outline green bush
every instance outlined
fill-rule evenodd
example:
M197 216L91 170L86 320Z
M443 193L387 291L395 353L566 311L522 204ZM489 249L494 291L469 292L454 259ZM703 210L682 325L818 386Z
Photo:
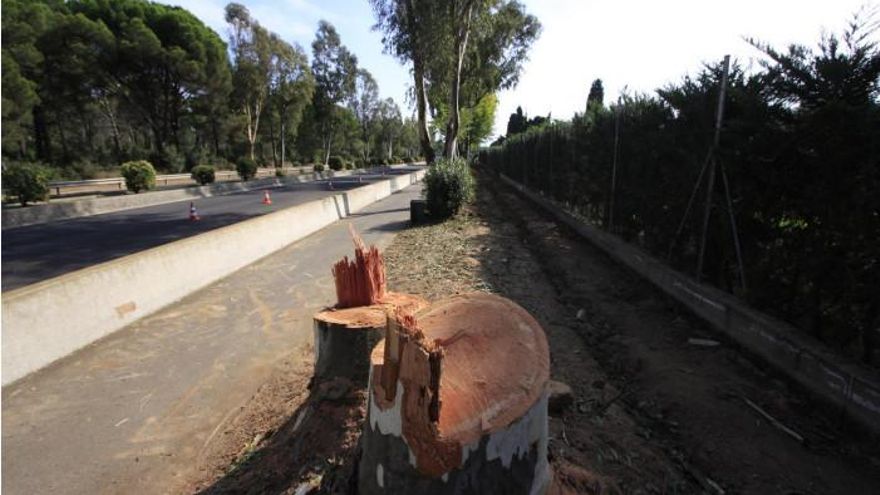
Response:
M328 162L329 168L335 171L343 170L344 165L344 161L340 156L334 155L329 158Z
M402 163L403 160L399 157L395 156L391 158L391 164L397 164Z
M156 173L154 167L149 161L142 160L127 162L121 165L120 170L121 174L125 179L127 189L135 193L138 193L143 190L148 190L154 187L156 182Z
M209 184L215 182L215 171L213 167L208 165L197 165L192 169L191 174L192 179L196 181L198 184L203 185Z
M355 163L351 161L347 161L346 163L345 161L345 167L343 167L347 170L354 170L352 169L356 168Z
M49 192L49 180L51 173L49 170L41 165L33 163L15 163L7 166L2 173L3 188L12 196L16 196L22 206L26 206L29 202L38 201L44 201L48 198Z
M323 164L317 163L319 164L314 164L314 172L323 172L325 168Z
M462 159L456 159L450 160L444 159L438 161L429 168L424 179L428 213L434 219L441 220L455 215L465 204L473 199L475 188L474 180L466 160Z
M257 163L252 159L248 157L242 157L238 159L236 166L236 170L238 174L242 181L247 181L255 177L257 170Z
M411 156L408 155L403 157L403 162L408 163L412 163L416 161L416 160Z
M275 177L283 177L285 176L285 172L283 168L281 167L275 167Z
M367 164L366 160L362 159L357 159L355 162L355 168L361 169L366 167L368 165Z

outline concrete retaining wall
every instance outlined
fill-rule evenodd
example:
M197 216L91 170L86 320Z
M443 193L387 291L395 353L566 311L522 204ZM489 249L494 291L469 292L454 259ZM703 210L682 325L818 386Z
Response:
M115 196L84 199L76 201L54 202L22 208L11 208L2 210L2 228L5 229L118 211L238 192L285 184L307 182L330 177L351 175L351 171L311 173L280 178L268 178L242 182L217 183L199 187L193 187Z
M819 342L805 335L790 325L753 309L729 293L699 283L617 237L591 226L576 218L559 205L503 175L502 180L577 232L581 236L680 302L697 315L750 351L761 357L818 396L841 407L847 414L876 434L880 434L880 376L875 372L832 352Z
M269 254L420 180L426 171L421 170L296 206L67 274L2 294L2 384L6 385L63 357Z

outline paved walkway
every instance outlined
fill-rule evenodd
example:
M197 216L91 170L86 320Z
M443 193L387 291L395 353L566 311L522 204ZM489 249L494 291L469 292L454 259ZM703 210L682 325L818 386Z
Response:
M250 398L271 371L274 363L312 342L311 316L317 308L334 303L335 295L330 269L332 263L353 251L347 224L352 222L367 242L385 248L397 230L407 225L409 201L419 196L419 186L413 186L239 271L230 276L2 390L2 489L9 494L62 493L165 493L193 467L215 431Z

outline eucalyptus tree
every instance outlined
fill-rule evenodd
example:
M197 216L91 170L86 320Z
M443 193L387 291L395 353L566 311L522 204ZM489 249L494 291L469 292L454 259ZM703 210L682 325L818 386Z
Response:
M335 133L340 115L335 106L350 100L355 93L357 70L357 59L343 44L333 25L326 21L321 20L312 47L313 54L312 67L315 83L314 105L324 151L323 156L324 165L328 162Z
M259 131L260 118L266 103L272 66L272 40L269 32L253 19L245 6L235 3L231 3L226 6L225 13L226 22L230 25L230 46L233 56L233 100L243 113L246 120L246 135L249 147L250 159L255 159L255 146Z
M370 0L377 20L374 29L382 31L385 51L395 56L402 63L412 63L413 92L416 105L417 131L422 152L428 162L433 162L435 157L431 134L428 127L428 98L427 94L428 62L440 52L442 31L438 23L442 16L443 9L441 3L428 0Z
M310 102L314 92L315 86L314 78L309 67L307 56L300 45L286 43L276 35L272 34L270 38L272 49L271 53L270 74L268 84L269 100L280 125L280 163L282 167L286 160L286 145L288 132L297 128L301 120L304 108Z
M370 132L374 125L376 120L380 102L379 101L378 86L375 80L367 70L363 69L359 69L356 76L355 91L350 103L350 107L357 119L360 127L361 134L361 138L363 142L362 157L365 161L369 159L370 141Z
M383 152L387 151L385 157L391 159L393 155L394 141L401 135L403 124L400 109L391 97L379 102L377 109L377 123L379 138L382 145Z
M436 125L439 130L443 124L444 144L443 155L448 158L455 157L458 152L458 138L461 127L461 107L473 108L488 95L515 86L530 47L540 32L540 24L535 17L526 13L522 4L514 0L450 0L446 2L433 2L425 0L371 0L377 19L376 29L383 30L386 49L402 60L413 64L415 91L422 145L426 155L431 159L433 151L427 149L430 142L427 130L422 131L421 126L427 119L418 105L428 102L437 114L446 115L446 122Z

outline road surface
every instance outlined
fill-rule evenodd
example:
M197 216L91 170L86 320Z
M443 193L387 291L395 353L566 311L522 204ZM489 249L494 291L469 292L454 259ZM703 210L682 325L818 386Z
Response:
M367 242L383 247L390 243L394 232L407 224L409 200L419 197L419 186L412 186L377 203L235 273L142 320L2 389L2 473L4 494L63 493L89 494L112 493L176 493L179 483L196 465L212 440L212 432L221 431L272 372L274 363L300 355L312 340L312 313L336 301L330 270L333 262L354 252L347 225L352 222Z
M263 189L198 199L193 201L202 220L195 222L188 221L189 200L49 223L4 230L2 246L2 291L11 290L83 268L262 215L288 207L321 198L385 178L375 174L332 178L333 190L329 188L327 180L267 188L271 192L272 206L262 205ZM390 170L389 174L409 174L414 168Z

